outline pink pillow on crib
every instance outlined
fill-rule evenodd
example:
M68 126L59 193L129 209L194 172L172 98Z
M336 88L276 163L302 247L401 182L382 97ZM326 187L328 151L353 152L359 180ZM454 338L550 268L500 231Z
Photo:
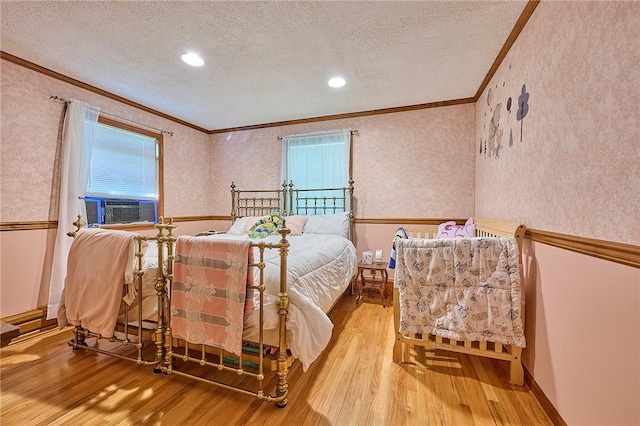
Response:
M476 227L473 218L469 218L464 225L456 225L455 221L450 221L443 223L438 226L438 232L437 237L438 239L457 238L471 238L476 236Z

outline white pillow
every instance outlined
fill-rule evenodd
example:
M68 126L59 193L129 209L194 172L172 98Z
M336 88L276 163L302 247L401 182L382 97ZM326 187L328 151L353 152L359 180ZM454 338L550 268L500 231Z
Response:
M304 228L304 233L313 234L338 235L348 239L350 234L350 223L349 212L344 212L344 213L324 215L310 215Z
M249 218L250 217L244 217L236 219L230 228L227 232L228 234L237 235L243 235L247 233L245 227L246 229L247 222Z

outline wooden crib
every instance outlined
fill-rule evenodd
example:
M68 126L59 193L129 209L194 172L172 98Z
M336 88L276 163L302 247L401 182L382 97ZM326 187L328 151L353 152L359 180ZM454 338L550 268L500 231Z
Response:
M394 362L407 362L409 355L409 348L413 346L419 348L433 350L437 349L462 353L509 361L510 365L510 374L509 383L520 386L524 384L524 372L521 360L522 347L485 341L465 341L450 339L430 334L407 334L399 332L401 315L398 288L394 288L394 324L396 332L396 340L394 345L393 356ZM476 229L476 237L512 237L516 239L519 251L520 283L523 284L522 245L526 228L520 224L478 218L474 218ZM410 238L435 239L438 231L437 226L411 229L405 229ZM521 317L524 325L524 302L521 307Z

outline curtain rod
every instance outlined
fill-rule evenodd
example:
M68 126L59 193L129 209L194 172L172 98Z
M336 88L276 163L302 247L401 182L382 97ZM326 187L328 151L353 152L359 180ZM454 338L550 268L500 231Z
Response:
M104 111L100 111L100 115L101 114L115 118L148 128L159 132L162 134L167 134L172 137L174 136L174 131L168 131L160 129L141 123L113 114ZM55 95L52 95L48 98L51 100L55 100L63 102L67 104L72 101Z
M336 133L341 131L326 131L324 132L314 132L306 134L296 135L291 135L294 136L308 136L318 134L318 135L322 134L331 133ZM350 134L354 136L359 136L359 130L349 130ZM277 141L281 141L285 138L282 136L277 136Z

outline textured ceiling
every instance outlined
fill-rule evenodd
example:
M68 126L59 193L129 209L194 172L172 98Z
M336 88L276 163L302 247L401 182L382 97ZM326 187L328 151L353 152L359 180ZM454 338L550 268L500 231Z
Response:
M212 130L468 98L474 96L526 5L527 1L508 1L328 2L104 1L57 2L53 1L1 1L1 50L7 53L203 128ZM204 67L194 68L183 63L179 56L189 51L197 52L205 61ZM347 85L339 89L328 88L327 80L336 74L345 77Z

